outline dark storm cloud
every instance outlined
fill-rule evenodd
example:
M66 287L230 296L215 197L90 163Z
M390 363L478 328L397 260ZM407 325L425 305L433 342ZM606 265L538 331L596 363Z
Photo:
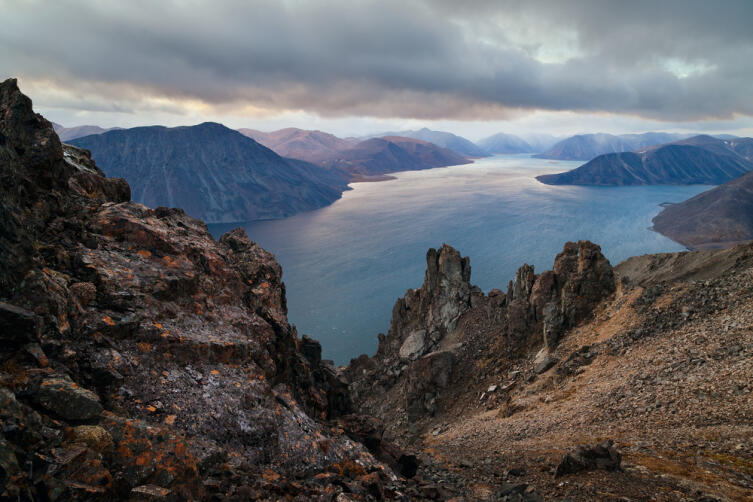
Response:
M268 109L300 109L331 116L348 115L431 118L490 118L503 116L510 109L532 109L617 112L671 121L753 115L753 1L571 2L347 1L133 1L59 0L52 2L0 0L5 23L0 33L0 68L6 74L46 81L73 94L83 108L99 106L109 97L117 97L120 108L145 97L191 99L222 107L250 105Z

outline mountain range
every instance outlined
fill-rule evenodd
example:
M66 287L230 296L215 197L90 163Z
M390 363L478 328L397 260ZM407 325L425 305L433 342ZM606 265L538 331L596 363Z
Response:
M397 136L386 136L362 141L332 155L319 163L325 167L338 169L353 175L355 180L384 179L384 175L400 171L411 170L419 170L471 163L467 158L448 149L441 148L429 142Z
M573 170L564 173L543 175L536 177L540 182L552 185L598 185L602 186L668 184L720 184L736 178L753 169L753 162L738 152L749 155L749 139L723 140L704 135L664 145L644 149L637 152L624 152L601 155Z
M511 134L499 133L481 140L476 144L490 154L506 154L531 153L537 151L530 144L521 138Z
M108 131L122 129L117 127L109 128L105 128L95 125L86 125L71 127L65 127L59 124L52 122L54 130L60 139L60 140L66 142L77 138L95 134L101 134Z
M395 132L389 132L376 135L381 137L388 136L395 136L412 138L417 139L434 144L443 148L446 148L466 157L484 157L490 154L485 150L469 140L460 136L447 132L431 130L427 128L423 128L418 130L410 130Z
M204 123L196 126L170 128L155 126L118 130L71 140L72 145L88 149L99 166L110 176L123 177L130 183L133 200L151 207L166 206L182 207L189 215L211 222L233 222L286 217L296 213L325 206L336 200L347 187L349 176L344 172L293 159L285 158L236 131L216 123Z
M466 157L449 149L443 148L429 142L403 136L387 136L363 140L339 138L331 134L317 131L289 128L271 132L264 132L247 129L238 130L245 135L251 137L281 155L315 163L323 167L340 169L350 174L354 181L389 179L388 173L410 170L418 170L455 165L466 164L470 162Z
M688 136L682 135L658 132L649 132L641 134L633 134L615 135L602 133L577 135L569 137L558 142L548 150L535 156L537 158L559 160L582 160L587 161L603 154L624 152L637 150L654 145L663 144L679 140Z
M358 140L343 139L331 134L320 131L291 128L286 128L277 131L266 132L250 129L237 129L242 134L251 138L282 156L289 157L316 163L329 160L340 152L357 144Z

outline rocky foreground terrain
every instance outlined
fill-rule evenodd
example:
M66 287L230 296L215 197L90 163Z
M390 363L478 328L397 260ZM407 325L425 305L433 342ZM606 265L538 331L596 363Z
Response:
M434 481L438 498L474 500L611 500L708 501L753 500L753 249L751 244L717 252L706 251L635 257L613 268L593 243L567 243L550 270L537 275L531 266L523 265L506 292L494 290L487 296L470 284L470 261L448 246L428 251L425 283L396 302L390 329L373 358L359 357L347 368L355 401L363 412L375 415L388 424L385 437L397 439L417 453L425 477Z
M351 415L347 387L332 366L320 360L320 344L306 337L299 338L287 320L282 272L274 257L250 241L240 229L214 240L203 223L176 209L152 209L130 201L130 186L122 179L106 178L91 160L88 151L61 144L48 121L33 113L31 103L12 79L0 84L0 433L0 500L87 500L344 500L383 497L406 499L403 472L410 474L416 459L384 444L375 445L386 464L374 457L362 443L350 439L364 419Z
M127 501L232 500L505 500L512 501L571 500L753 500L753 364L753 246L743 245L728 250L636 257L613 268L594 243L567 243L549 271L539 273L525 264L505 291L482 292L471 284L470 260L448 245L428 252L425 283L396 302L389 332L381 337L377 355L357 358L344 369L322 360L319 343L297 333L287 320L282 270L272 256L235 229L215 242L203 224L178 209L150 209L132 201L125 180L104 177L85 150L61 144L50 123L32 111L31 103L10 79L0 85L0 491L0 500L123 500Z

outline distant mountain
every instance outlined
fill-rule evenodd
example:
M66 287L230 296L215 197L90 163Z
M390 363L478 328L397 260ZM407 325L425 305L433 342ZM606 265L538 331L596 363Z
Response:
M563 173L538 176L537 179L543 183L555 185L600 185L605 186L624 185L677 184L720 184L736 178L753 169L753 162L735 152L730 141L720 140L707 136L699 136L675 143L649 148L636 152L626 152L601 155L589 162L573 170ZM740 142L738 147L741 151L745 151L746 142Z
M469 157L481 157L488 156L488 152L469 140L451 133L447 132L429 130L428 128L423 128L419 130L413 130L385 133L379 136L392 136L407 137L422 140L453 151L462 155Z
M330 158L338 152L354 145L357 141L339 138L331 134L320 131L306 130L294 128L287 128L272 132L263 132L251 129L238 129L239 132L253 139L284 157L294 158L316 163Z
M548 150L558 142L562 140L562 138L547 134L539 133L529 133L521 135L521 138L529 144L534 152L544 152Z
M538 158L561 160L590 160L602 154L634 151L654 145L663 144L678 140L688 136L684 135L656 132L651 132L640 134L613 135L604 133L576 135L560 141L545 152L534 156Z
M476 144L489 153L501 154L508 153L531 153L536 151L531 145L521 138L514 135L503 133L499 133L481 140Z
M356 180L374 178L390 173L409 170L419 170L471 163L468 159L448 149L441 148L429 142L403 137L388 136L379 138L373 138L360 142L334 154L331 158L322 162L321 165L347 172L354 176Z
M300 212L325 206L338 199L347 187L348 174L293 159L286 159L242 134L217 123L204 123L196 126L168 128L157 126L117 130L71 140L70 144L90 150L95 161L109 177L124 177L131 186L132 199L151 207L166 206L183 208L189 215L210 222L234 222L285 217Z
M733 244L753 239L753 173L749 173L696 196L684 202L670 205L653 219L654 229L668 237L692 249L706 249L726 247Z
M73 139L90 135L101 134L113 130L117 130L122 129L117 127L109 128L104 128L94 125L87 125L72 127L69 128L53 122L52 124L55 131L62 142L68 142Z
M742 138L738 137L730 139L722 139L707 135L699 135L693 137L673 142L676 145L686 145L697 146L713 152L720 155L726 155L739 156L749 161L753 161L753 138Z

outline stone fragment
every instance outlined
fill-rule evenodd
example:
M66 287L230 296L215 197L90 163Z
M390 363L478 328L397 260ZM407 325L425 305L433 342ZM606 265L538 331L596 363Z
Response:
M110 434L103 428L99 426L81 425L73 428L72 440L75 442L80 442L85 444L90 448L101 453L108 450L113 446L113 440Z
M60 377L53 377L42 380L36 398L41 406L67 420L89 420L99 415L103 410L98 396L94 392L80 387L69 379Z
M131 502L165 501L174 499L171 497L172 491L166 488L155 485L143 485L135 487L131 491Z

